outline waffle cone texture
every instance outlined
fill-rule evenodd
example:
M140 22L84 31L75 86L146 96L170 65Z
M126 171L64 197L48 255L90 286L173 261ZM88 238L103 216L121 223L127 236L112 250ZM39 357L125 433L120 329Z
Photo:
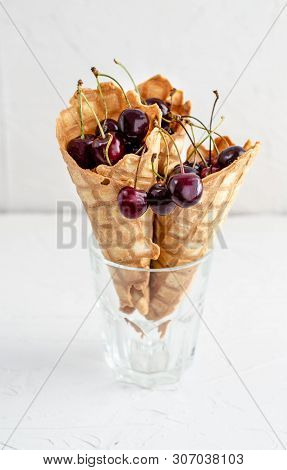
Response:
M144 100L151 98L158 98L169 104L172 113L180 115L189 115L191 111L191 101L185 101L183 91L174 89L172 85L168 79L160 75L156 75L138 86L141 95ZM158 165L159 173L163 175L167 172L168 173L173 169L175 165L179 164L179 158L172 140L167 137L165 142L161 137L161 144ZM182 152L185 139L185 130L177 123L173 123L172 125L174 133L171 135L180 153ZM167 151L169 154L169 163L167 159ZM168 147L168 152L167 150L166 143Z
M200 203L187 209L177 207L173 213L165 217L156 216L154 227L154 241L160 248L160 256L152 262L152 267L158 269L165 267L181 266L196 261L207 254L212 245L212 242L218 228L230 210L237 192L243 181L245 176L259 149L260 143L253 144L248 140L244 146L246 152L229 166L218 172L212 174L203 179L203 194ZM173 312L192 281L196 272L196 266L179 271L162 274L153 273L150 282L150 298L149 317L155 319L168 315ZM234 144L229 137L215 139L217 146L220 151ZM208 159L208 150L201 146L201 153ZM214 151L211 157L215 159ZM189 148L187 154L192 150Z

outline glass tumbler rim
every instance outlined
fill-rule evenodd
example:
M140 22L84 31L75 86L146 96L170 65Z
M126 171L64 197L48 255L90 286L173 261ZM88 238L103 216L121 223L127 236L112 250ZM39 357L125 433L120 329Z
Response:
M89 247L91 251L101 263L119 269L140 272L158 273L179 271L193 267L198 265L206 261L211 255L213 250L209 249L207 253L202 257L192 262L187 263L177 266L161 268L145 268L129 266L124 264L114 262L104 257L96 239L92 233L89 238Z

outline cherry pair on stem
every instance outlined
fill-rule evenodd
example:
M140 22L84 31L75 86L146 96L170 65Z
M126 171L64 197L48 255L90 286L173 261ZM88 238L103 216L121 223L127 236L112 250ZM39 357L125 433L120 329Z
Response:
M149 119L146 113L138 109L134 109L130 107L122 111L117 122L115 120L107 118L100 122L96 113L87 99L82 89L82 81L78 80L77 91L79 103L79 108L81 131L81 135L73 139L68 143L67 148L68 152L81 168L88 169L92 169L101 164L115 165L125 154L130 152L135 153L140 147L148 131L149 125ZM97 130L95 135L84 133L83 110L83 98L97 122Z

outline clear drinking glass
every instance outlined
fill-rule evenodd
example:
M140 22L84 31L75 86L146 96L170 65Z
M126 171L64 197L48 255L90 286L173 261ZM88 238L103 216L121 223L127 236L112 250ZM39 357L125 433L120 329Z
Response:
M180 378L184 370L190 366L194 355L201 315L202 315L211 259L211 252L195 262L172 268L152 269L134 268L112 262L104 258L95 238L91 235L89 247L95 290L98 298L97 306L100 314L106 353L107 362L114 371L118 380L150 388L162 385L176 383ZM120 300L121 292L114 280L120 279L125 289L125 278L129 282L131 278L137 279L137 276L152 276L156 296L159 292L159 301L156 306L156 315L143 315L136 309L130 313L126 313L120 310ZM150 292L152 299L155 292ZM161 312L161 301L163 308Z

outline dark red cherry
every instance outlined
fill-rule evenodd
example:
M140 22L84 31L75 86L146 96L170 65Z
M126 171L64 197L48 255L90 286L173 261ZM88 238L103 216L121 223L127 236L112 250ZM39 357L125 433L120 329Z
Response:
M103 131L105 134L109 132L115 132L119 131L119 127L117 121L113 120L115 119L107 118L106 120L102 120L100 123L103 129ZM100 132L99 127L96 131L96 136L100 136Z
M194 173L199 175L199 171L197 167L193 168L192 165L190 165L185 162L183 165L184 171L184 173ZM178 165L176 165L172 171L171 175L173 175L181 173L181 167L178 163Z
M150 98L146 99L146 101L147 105L150 105L157 104L161 111L163 117L167 117L170 111L169 105L165 102L162 100L158 98Z
M188 166L194 169L195 169L197 174L200 175L200 172L203 167L202 164L202 162L196 162L194 166L194 162L186 161L184 163L185 166Z
M86 169L90 169L95 167L90 157L90 153L89 151L94 140L96 136L89 134L85 134L83 140L80 136L73 139L69 142L67 146L67 150L69 154L76 162L81 168Z
M220 168L216 166L209 166L207 167L203 167L201 170L200 175L202 179L209 175L214 173L220 171Z
M125 134L126 138L130 141L135 140L139 142L143 141L148 131L149 127L149 119L146 113L139 109L127 108L120 114L118 121L119 129Z
M246 151L240 146L232 146L225 149L219 154L218 158L218 162L217 162L219 167L222 168L229 166L232 163Z
M131 141L125 140L126 152L127 153L131 153L135 154L142 146L142 144L135 140L136 141Z
M158 98L148 98L145 102L149 105L157 104L160 109L162 113L162 118L161 127L167 131L171 134L173 132L170 127L170 123L165 120L166 119L170 119L169 112L170 114L170 105L162 100Z
M147 197L147 193L143 190L139 190L129 186L126 186L119 191L118 198L118 203L121 214L125 217L130 219L134 219L138 218L145 213L148 207Z
M172 201L170 192L166 185L159 183L157 183L152 186L148 192L147 197L149 206L150 206L154 213L158 214L163 216L172 213L176 206L176 204Z
M202 194L203 188L202 182L200 177L194 173L181 173L174 175L170 178L168 183L168 187L172 196L172 200L179 206L185 208L192 206L199 202Z
M105 138L97 137L93 142L90 151L91 157L95 167L101 164L110 165L106 157L106 148L110 138L108 133ZM118 132L111 132L112 140L108 150L108 154L110 161L112 165L116 164L125 154L125 145L123 136Z

